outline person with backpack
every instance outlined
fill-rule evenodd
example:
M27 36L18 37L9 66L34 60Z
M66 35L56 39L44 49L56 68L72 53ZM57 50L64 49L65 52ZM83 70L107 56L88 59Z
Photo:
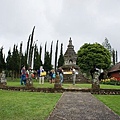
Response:
M61 66L58 70L58 73L60 77L60 83L62 86L63 80L63 70Z

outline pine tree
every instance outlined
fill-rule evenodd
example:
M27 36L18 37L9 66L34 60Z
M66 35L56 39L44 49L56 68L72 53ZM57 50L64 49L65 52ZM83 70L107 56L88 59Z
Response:
M105 40L102 44L104 48L108 49L108 50L112 56L112 48L110 44L108 39L106 37Z
M63 49L63 44L61 42L61 46L60 55L58 61L58 67L59 67L63 66L64 62Z

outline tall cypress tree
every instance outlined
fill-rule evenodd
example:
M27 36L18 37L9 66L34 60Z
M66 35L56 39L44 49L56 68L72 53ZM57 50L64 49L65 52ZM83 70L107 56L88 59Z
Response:
M38 70L41 65L40 58L40 56L38 50L37 44L35 44L34 55L34 69L37 70Z
M116 49L116 64L118 61L118 53Z
M13 78L16 77L17 77L17 73L19 73L19 69L20 59L17 47L14 43L14 45L12 55L12 68Z
M21 70L21 66L22 54L22 41L20 44L20 51L19 55L20 57L20 61L19 70ZM21 74L21 71L20 72Z
M47 72L51 70L52 68L51 64L50 63L50 56L48 51L46 51L45 60L44 65L43 66L45 71Z
M3 47L1 47L0 50L0 73L3 69L4 71L6 66L5 64L5 60L3 56Z
M30 42L31 38L31 34L30 34L28 39L27 46L27 50L26 54L27 58L26 57L27 61L26 59L28 65L29 54Z
M50 63L52 66L52 53L53 41L51 43L50 54Z
M6 57L6 68L8 71L12 70L12 64L11 66L12 62L12 58L11 51L9 48L7 59Z
M61 43L60 55L58 61L58 67L63 66L64 62L63 49L63 44Z
M56 45L55 58L55 71L56 73L57 65L57 61L58 49L58 39Z
M30 68L32 64L33 51L34 46L33 45L33 39L35 26L34 26L31 36L30 43L29 56L29 61L28 59L29 62L28 63Z
M46 41L45 46L44 57L44 63L45 63L46 51L47 46L47 42Z
M113 61L113 65L115 65L115 50L113 49L112 53Z

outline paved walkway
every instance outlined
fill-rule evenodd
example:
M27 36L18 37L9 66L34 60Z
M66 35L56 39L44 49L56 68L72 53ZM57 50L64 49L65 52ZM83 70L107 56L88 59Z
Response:
M91 93L73 92L64 92L60 100L58 102L54 110L48 118L47 120L120 120L120 116L117 115L110 109L101 102L96 99Z

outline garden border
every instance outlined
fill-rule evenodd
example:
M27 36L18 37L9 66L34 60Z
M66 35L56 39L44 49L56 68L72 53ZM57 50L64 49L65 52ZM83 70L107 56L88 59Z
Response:
M84 89L80 88L76 89L76 88L67 89L69 88L42 88L28 87L20 87L6 86L0 86L0 89L3 90L18 91L34 92L39 92L52 93L56 93L71 92L91 92L91 94L96 94L111 95L120 95L120 89L100 89L98 90L96 89L97 90L93 89L95 90L88 88Z

